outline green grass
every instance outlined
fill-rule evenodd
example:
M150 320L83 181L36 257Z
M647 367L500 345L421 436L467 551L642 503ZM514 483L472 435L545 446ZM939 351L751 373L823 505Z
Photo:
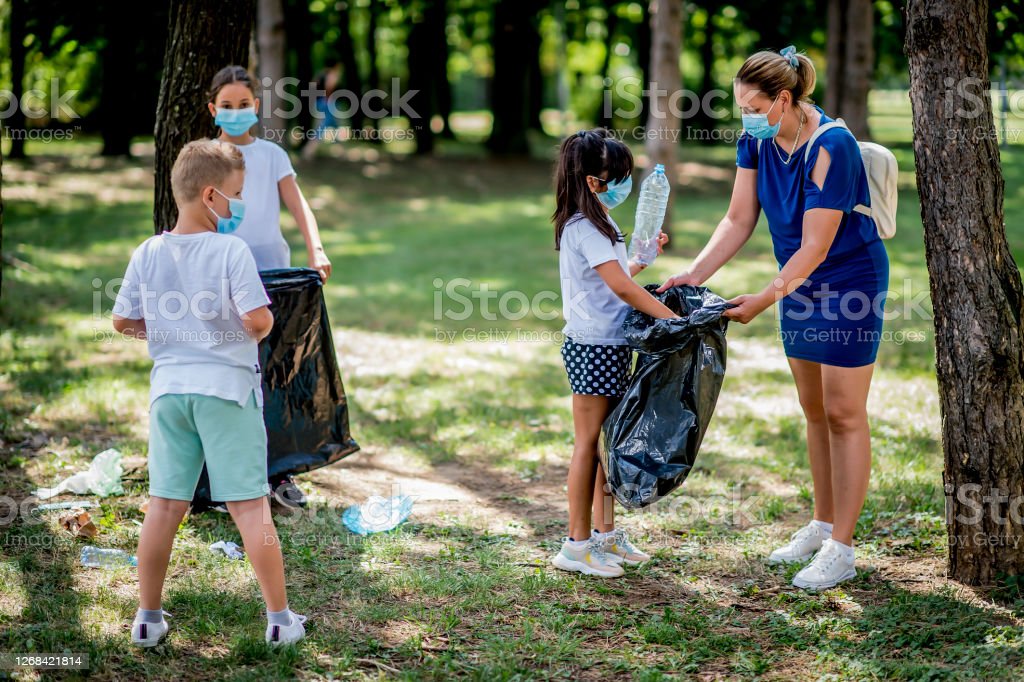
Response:
M178 533L164 604L174 615L169 643L154 652L131 650L126 627L135 607L136 578L131 570L102 573L76 565L81 542L67 537L52 518L0 527L0 652L89 652L92 674L102 679L142 678L319 679L636 679L703 678L968 680L1021 678L1022 607L994 607L985 595L942 579L945 550L938 409L930 319L918 315L888 323L893 332L922 334L924 341L883 343L871 401L875 463L869 499L858 529L861 575L841 590L810 596L788 587L794 570L765 566L764 554L809 516L810 498L802 418L770 314L730 332L729 373L696 469L682 490L647 512L624 514L621 521L656 558L618 582L604 582L556 573L545 562L564 530L564 478L572 441L571 414L556 342L559 318L490 319L477 304L463 320L435 313L463 309L442 287L462 277L457 293L468 296L486 287L500 295L531 298L559 287L548 215L552 208L548 162L489 162L460 144L438 159L401 158L356 144L298 168L300 181L318 216L335 273L325 292L351 405L354 434L365 449L338 465L299 478L312 500L310 511L297 517L278 516L293 608L311 616L310 638L296 650L271 652L263 644L259 591L248 563L219 559L205 549L211 541L238 538L229 521L216 513L188 518ZM5 268L0 333L0 492L17 500L77 469L107 446L125 452L125 492L97 509L101 545L134 550L145 492L147 360L144 345L103 337L110 320L93 316L94 280L120 277L131 249L151 232L151 176L146 162L99 162L83 153L4 165L5 252L29 265ZM727 204L733 154L723 145L682 149L691 170L677 199L672 249L642 280L655 281L683 267L703 244ZM903 173L897 237L889 243L893 289L928 292L910 149L897 147ZM340 510L370 494L390 494L393 483L419 496L411 521L392 533L358 539L340 525ZM760 288L776 268L763 221L745 251L708 284L728 297ZM1024 262L1024 150L1004 150L1009 238L1017 262ZM297 264L303 251L291 218L284 219ZM626 227L636 200L619 210Z

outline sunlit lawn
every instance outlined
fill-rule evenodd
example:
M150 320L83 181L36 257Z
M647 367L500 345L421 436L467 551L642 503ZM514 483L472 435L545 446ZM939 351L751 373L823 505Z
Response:
M769 313L748 327L731 326L728 376L696 469L681 492L647 512L625 514L623 522L656 559L615 583L558 574L545 563L564 531L564 477L572 441L568 391L558 353L559 306L541 298L540 315L519 316L521 301L559 289L549 218L552 207L549 163L484 161L472 147L452 146L441 160L414 160L356 145L326 149L314 164L298 165L299 179L319 219L335 274L325 290L361 453L300 480L314 502L308 515L281 519L292 607L311 616L310 638L297 650L273 653L263 646L259 592L248 564L217 559L205 545L237 534L217 513L191 517L179 531L164 607L174 614L168 646L146 654L130 649L127 627L135 607L135 576L128 570L106 574L76 566L79 545L54 523L8 525L1 537L0 652L88 651L98 679L217 677L264 679L327 677L653 679L674 675L715 678L1004 679L1020 674L1023 610L945 581L939 426L930 319L916 312L888 323L871 400L875 465L869 501L858 532L860 577L844 588L813 597L788 587L793 571L765 566L762 556L810 516L810 482L795 391ZM82 154L68 161L51 158L4 166L4 250L21 264L5 268L0 334L1 491L16 500L71 473L108 446L126 454L126 496L108 499L99 512L100 544L134 551L145 492L147 358L142 344L106 338L110 320L91 311L111 306L103 284L121 275L131 249L151 232L151 174L147 162L101 162ZM733 154L725 145L683 149L671 252L641 279L654 282L683 267L705 241L727 202ZM889 242L893 290L907 300L929 290L909 149L899 148L904 177L897 238ZM392 494L392 484L419 496L413 518L396 532L360 540L340 526L340 509L371 494ZM776 269L763 223L743 254L708 284L727 297L761 288ZM1017 262L1024 262L1024 152L1017 148L1004 154L1009 237ZM286 220L296 266L303 251L292 221ZM494 294L486 314L477 298L485 287ZM617 213L628 230L635 199Z

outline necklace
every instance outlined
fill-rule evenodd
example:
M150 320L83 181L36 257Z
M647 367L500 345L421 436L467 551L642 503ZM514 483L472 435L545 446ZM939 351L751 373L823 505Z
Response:
M801 109L801 116L800 120L793 145L788 155L788 158L784 159L775 138L773 138L773 147L775 148L780 160L783 164L788 166L792 159L794 153L798 146L803 125L806 117Z

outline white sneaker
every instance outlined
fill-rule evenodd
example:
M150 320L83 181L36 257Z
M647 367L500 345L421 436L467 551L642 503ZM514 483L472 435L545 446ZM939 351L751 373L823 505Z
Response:
M773 551L768 558L767 562L771 564L792 563L797 563L807 560L822 547L823 543L831 538L831 534L812 522L795 532L788 543L784 546Z
M816 591L833 587L839 583L856 577L855 562L853 556L849 553L836 541L829 539L823 542L821 549L810 564L795 575L792 584L799 588Z
M292 613L292 620L291 624L286 626L268 624L264 640L273 647L296 643L304 639L305 635L304 624L308 617L298 614Z
M605 552L602 542L593 536L581 549L572 548L567 538L563 542L562 548L552 560L554 566L562 570L579 572L588 575L593 575L601 577L619 577L623 575L624 571L621 565Z
M615 529L602 537L602 547L612 560L631 566L635 566L650 560L651 556L635 547L630 541L626 532L622 529Z
M169 626L165 618L171 614L163 610L163 615L159 623L154 623L134 622L132 626L132 643L138 647L148 648L157 646L168 633Z

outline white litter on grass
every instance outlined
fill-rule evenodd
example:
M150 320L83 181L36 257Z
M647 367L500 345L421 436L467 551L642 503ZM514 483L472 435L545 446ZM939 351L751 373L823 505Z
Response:
M41 500L49 499L65 492L77 494L91 494L103 497L115 494L123 494L123 488L120 479L123 473L121 462L122 455L117 449L108 449L96 455L93 459L88 469L70 476L53 488L41 488L32 493Z
M244 554L240 547L236 543L229 541L219 541L210 545L209 549L214 552L219 552L225 554L229 559L240 560L244 558Z

